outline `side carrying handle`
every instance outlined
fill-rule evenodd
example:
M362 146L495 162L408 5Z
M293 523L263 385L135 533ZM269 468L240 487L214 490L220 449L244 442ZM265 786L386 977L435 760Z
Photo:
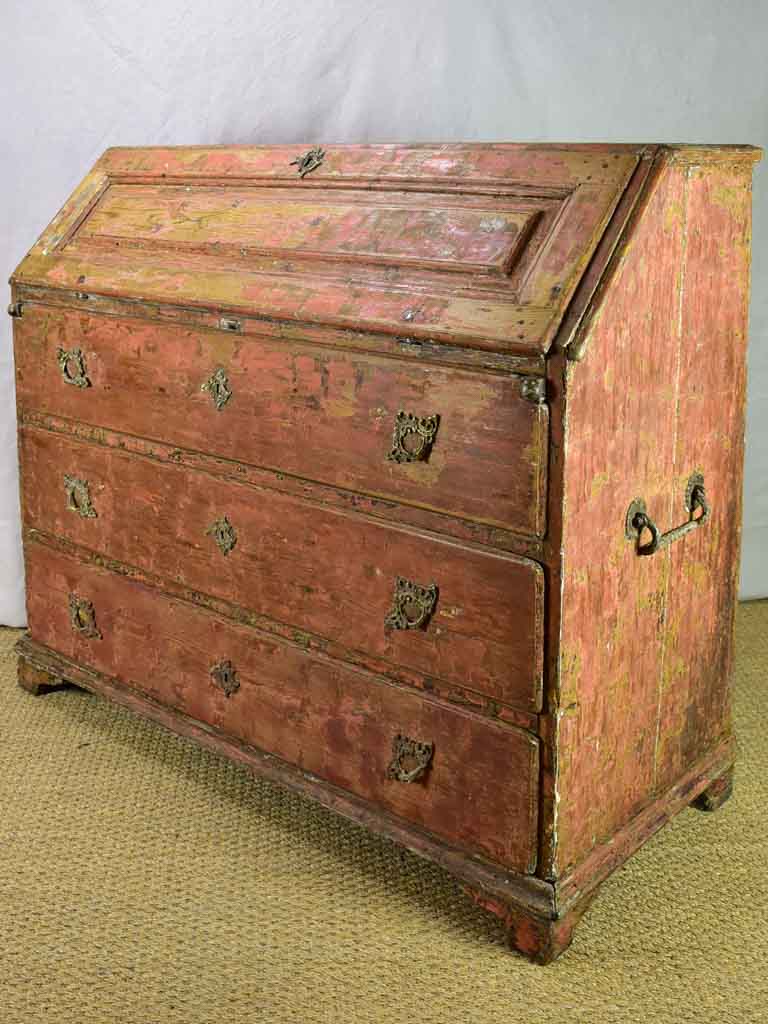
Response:
M685 506L689 514L688 521L662 534L647 512L646 504L642 498L635 499L631 504L626 515L625 532L627 539L636 541L636 553L641 556L653 554L701 526L709 519L711 511L706 495L703 476L699 473L694 473L689 479L686 489ZM642 534L646 529L651 533L651 539L646 544L641 543ZM702 512L697 517L697 511Z

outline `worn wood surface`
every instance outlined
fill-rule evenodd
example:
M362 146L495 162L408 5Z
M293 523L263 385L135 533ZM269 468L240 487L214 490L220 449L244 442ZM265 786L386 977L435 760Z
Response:
M72 291L251 313L276 319L367 329L419 338L506 351L547 351L560 316L644 147L574 147L468 145L328 147L322 165L302 179L291 162L298 154L284 147L108 151L18 268L13 283L44 285Z
M393 663L368 651L350 648L307 630L299 630L289 624L279 622L226 598L213 597L166 577L160 577L146 570L118 561L109 555L103 555L56 535L50 535L29 527L23 531L24 542L34 542L68 554L84 563L99 566L189 603L208 609L216 614L301 646L304 650L319 653L389 679L399 684L423 691L435 699L472 711L482 716L537 733L539 719L538 713L512 706L470 690L466 686L442 681L433 675Z
M733 795L735 768L731 766L711 782L692 802L692 806L699 810L710 813L719 810Z
M295 188L272 188L199 186L114 184L78 231L78 242L178 251L217 252L274 256L279 255L315 259L333 257L334 265L363 261L369 265L470 272L505 275L512 269L519 249L541 211L541 201L522 199L511 205L492 197L443 198L438 209L430 196L314 189L297 197Z
M26 308L16 335L16 385L20 407L158 440L348 489L415 505L523 533L539 535L544 531L548 414L546 405L528 401L520 395L524 377L481 374L307 345L274 342L215 331L195 330L127 318L100 317L32 305ZM401 409L421 417L439 415L439 427L428 460L401 464L388 460L397 414ZM57 357L58 350L82 350L91 387L78 389L64 381ZM220 411L202 387L218 369L224 369L232 396Z
M483 145L328 147L322 165L301 180L290 163L303 147L110 150L68 201L11 279L23 316L15 322L24 514L31 631L19 680L33 693L69 677L280 779L448 866L507 925L512 945L543 963L560 953L600 882L684 805L715 806L727 797L734 750L729 714L733 608L739 543L751 165L760 153L748 147ZM686 482L701 472L713 513L706 524L646 558L624 534L628 504L639 497L662 532L683 523ZM387 463L394 413L400 410L442 417L430 460L409 465ZM440 587L436 613L425 630L384 630L397 575ZM426 779L409 785L386 778L394 730L436 744ZM91 387L78 389L61 381L57 348L84 350ZM86 639L71 627L68 592L93 601L101 638ZM64 475L87 480L96 516L67 509ZM227 658L236 663L240 688L228 698L211 682L211 667ZM233 395L220 412L200 387L220 367ZM205 531L224 516L237 532L237 545L225 556ZM540 377L546 376L546 403L523 400ZM228 334L220 318L239 319Z
M583 915L589 909L595 893L587 894L561 914L543 918L519 907L519 905L507 903L469 886L463 886L465 890L476 904L500 919L507 933L507 940L512 948L537 964L549 965L571 946L575 928Z
M30 631L38 642L226 734L274 755L413 822L469 851L476 851L524 874L535 868L537 801L537 741L530 733L486 721L389 684L380 679L267 636L93 566L29 543L26 551ZM388 778L393 739L398 732L435 747L427 775L417 782L404 783ZM68 598L71 592L92 602L101 639L88 639L71 627ZM239 689L228 697L212 682L211 668L228 659L236 667Z
M667 524L685 520L685 512L680 497L691 469L702 471L712 512L706 527L669 548L669 579L665 626L669 636L660 692L657 786L668 787L698 754L731 731L731 695L734 615L737 597L742 515L742 472L744 448L751 219L751 176L748 169L727 167L690 168L686 172L686 234L677 413L673 472L674 506Z
M672 786L656 795L637 815L616 828L610 836L594 846L580 862L553 882L557 914L563 913L595 889L676 815L688 806L698 806L697 801L712 787L717 787L717 780L727 774L735 756L736 745L733 736L703 755L684 773L677 778Z
M21 470L24 481L24 523L208 594L231 600L269 618L329 638L349 648L366 650L395 665L400 664L533 711L541 701L543 580L540 567L530 560L473 548L403 530L279 494L108 449L32 428L21 431ZM439 593L433 616L424 629L386 630L385 625L398 575L424 586L437 583ZM95 517L85 517L69 508L64 476L87 480ZM225 516L237 535L234 548L224 555L207 531Z
M419 856L432 861L475 890L540 918L556 917L554 886L532 875L518 873L479 855L467 856L466 852L370 802L275 757L223 734L118 682L113 678L85 667L25 637L17 643L19 685L26 690L74 685L109 699L123 707L246 767L258 775L317 801L330 810L356 823L374 830Z
M224 478L293 495L334 508L372 517L402 526L409 526L504 551L512 552L541 561L545 539L517 533L495 526L461 518L445 513L336 487L288 474L278 469L268 470L245 463L128 434L28 409L20 410L20 423L67 435L112 449L139 454L162 462L203 472L210 476Z
M610 837L729 733L728 697L736 571L741 458L749 167L706 169L671 163L655 181L646 208L615 266L584 338L585 363L566 365L561 639L550 720L554 737L556 800L548 827L549 875L560 876ZM689 518L684 504L686 483L693 472L703 473L714 511L708 524L647 558L624 536L626 511L634 498L642 497L660 530L666 531Z
M561 529L562 561L561 625L550 713L556 758L554 788L559 796L551 811L551 874L559 876L641 809L653 787L659 679L659 630L662 625L667 551L652 558L639 558L624 535L626 511L634 498L641 496L663 524L670 521L677 345L668 342L678 330L679 308L678 280L683 228L676 213L683 203L683 187L677 172L667 171L651 197L592 324L584 363L563 362L564 384L563 489L559 494L565 510Z

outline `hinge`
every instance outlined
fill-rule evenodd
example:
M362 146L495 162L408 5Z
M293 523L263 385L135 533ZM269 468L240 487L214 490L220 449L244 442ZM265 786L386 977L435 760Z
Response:
M23 314L23 304L20 300L10 304L7 308L8 315L14 318L20 318Z
M534 404L543 404L546 400L546 380L541 377L530 377L526 376L521 379L520 392L523 399Z

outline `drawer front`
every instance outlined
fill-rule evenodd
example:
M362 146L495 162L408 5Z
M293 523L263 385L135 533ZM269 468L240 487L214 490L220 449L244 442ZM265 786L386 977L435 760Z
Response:
M535 867L538 742L530 734L445 707L338 662L313 655L121 577L31 542L27 547L28 608L31 638L80 664L110 676L241 741L267 751L424 828L447 841L500 862L517 871L531 871ZM78 629L72 626L71 597L76 595Z
M288 344L219 332L112 317L102 317L29 305L16 327L17 390L21 406L225 457L351 490L387 498L532 535L544 533L548 424L547 407L522 398L523 378L477 373L309 345ZM59 352L81 352L61 370ZM90 386L76 386L82 376Z
M302 499L27 426L20 432L24 523L208 595L235 603L279 623L286 623L343 646L533 712L540 708L543 648L542 628L543 572L539 564L517 556L476 549L307 502Z

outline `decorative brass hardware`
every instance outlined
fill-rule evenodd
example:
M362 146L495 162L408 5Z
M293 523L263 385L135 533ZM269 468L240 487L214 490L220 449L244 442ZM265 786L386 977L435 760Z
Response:
M229 386L229 382L225 370L219 366L213 374L201 387L201 391L210 393L215 406L218 411L222 410L232 396L232 392Z
M227 698L228 698L240 688L240 684L237 678L237 672L233 664L229 659L216 664L211 668L210 673L213 683L216 687L222 690Z
M206 535L212 536L215 542L225 557L234 548L237 542L237 535L234 528L225 515L213 523L206 531Z
M431 761L434 750L434 744L416 741L402 734L398 734L393 738L392 749L392 760L389 764L387 774L389 778L405 783L411 783L416 781L426 773Z
M20 318L23 314L23 304L21 301L17 301L8 305L7 310L8 315L13 318Z
M693 473L688 481L685 496L685 507L689 514L688 521L662 534L647 512L645 501L641 498L636 499L630 504L625 521L625 536L630 540L636 541L636 551L638 555L645 556L652 555L701 526L709 519L711 511L706 495L703 476L699 473ZM647 529L651 534L651 540L645 544L641 544L642 532ZM701 510L701 515L696 516L697 510Z
M531 377L525 376L521 378L520 392L523 399L534 404L541 404L545 402L546 398L546 382L544 378L540 377Z
M80 597L74 593L70 593L68 600L71 625L78 632L86 638L97 639L102 639L102 635L96 624L94 607L91 601Z
M387 459L399 463L408 463L427 460L436 436L440 420L439 414L420 418L414 414L400 410L396 415L391 449L387 455Z
M222 317L219 321L219 327L223 330L238 333L242 331L242 323L239 319L226 317Z
M57 358L62 375L65 382L74 386L82 388L90 387L91 383L87 375L84 355L80 348L65 350L60 347L57 351Z
M434 583L425 587L403 577L396 577L392 606L385 619L385 628L390 629L403 630L423 628L427 623L434 610L438 595L438 588Z
M97 514L92 504L88 481L65 474L64 482L67 499L67 509L78 513L85 518L95 518Z
M325 155L325 150L318 146L311 149L304 154L291 161L290 166L297 165L298 170L297 172L302 179L321 165Z

